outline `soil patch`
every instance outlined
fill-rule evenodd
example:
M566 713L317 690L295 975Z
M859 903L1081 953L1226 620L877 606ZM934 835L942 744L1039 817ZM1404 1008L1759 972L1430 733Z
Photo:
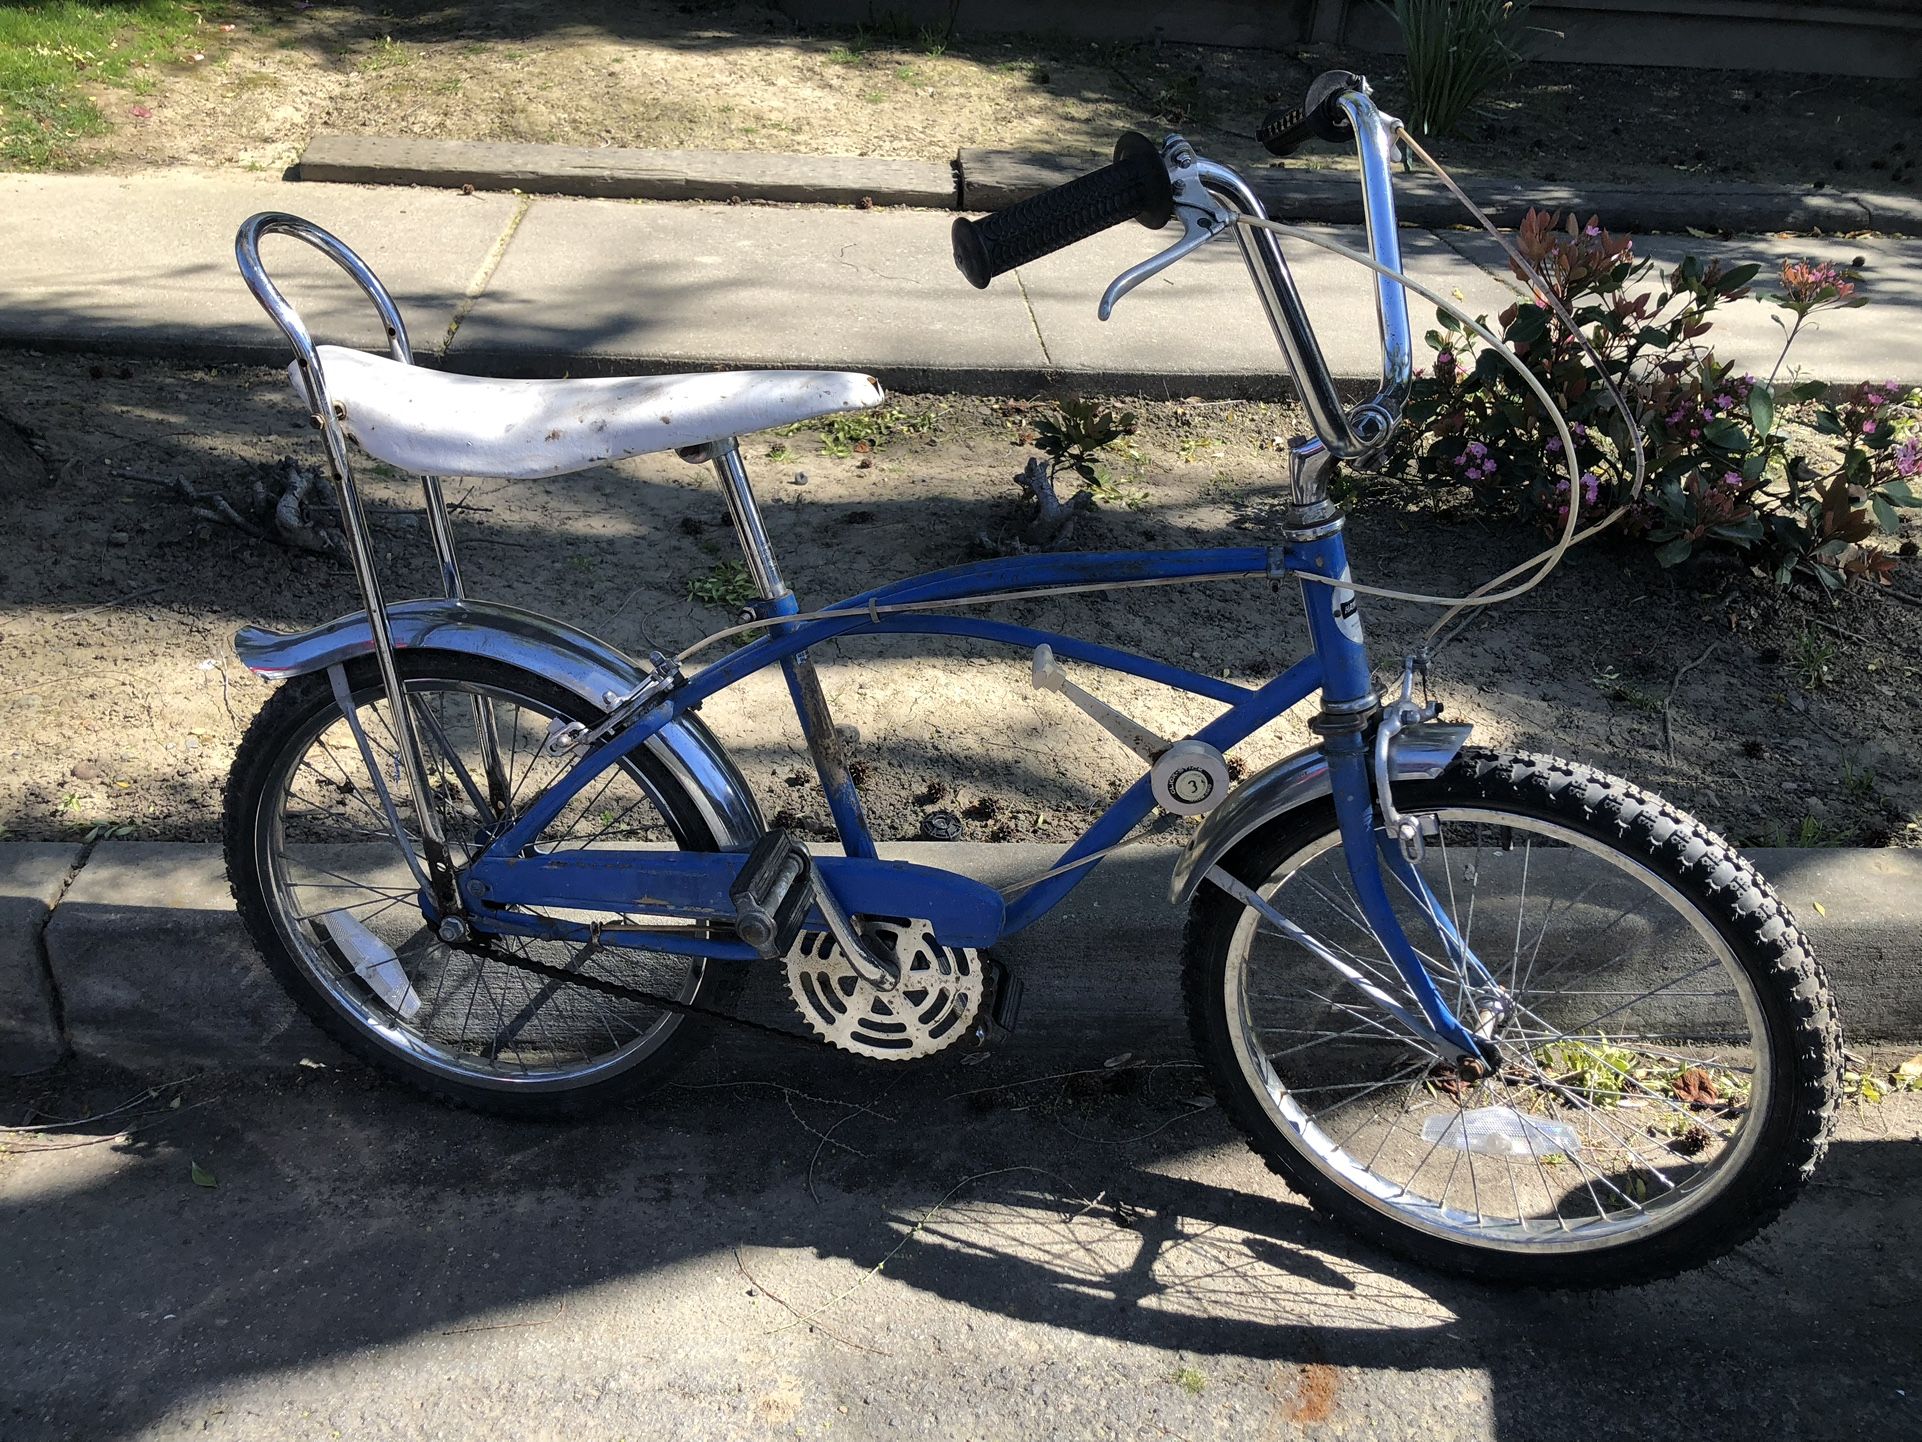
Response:
M1298 101L1312 75L1338 64L1367 70L1388 109L1406 108L1401 61L1311 48L1276 51L1018 38L958 39L826 30L798 34L789 19L763 4L499 0L450 8L434 0L395 0L384 7L225 5L206 16L193 59L139 73L140 94L103 86L99 100L113 133L76 144L77 154L101 164L285 168L315 131L633 147L727 149L951 159L958 146L1105 153L1121 131L1181 129L1217 159L1247 167L1272 163L1251 137L1264 111L1277 100ZM1913 85L1904 81L1562 64L1529 64L1463 136L1440 143L1437 154L1465 171L1557 181L1744 181L1922 191L1913 167ZM1293 163L1313 168L1353 165L1330 146Z
M0 355L0 393L48 465L7 468L8 562L0 580L0 825L9 839L70 838L102 832L197 840L217 835L221 784L242 730L268 691L233 659L228 639L242 623L301 629L355 608L351 579L335 561L253 540L203 520L157 481L177 476L245 505L256 480L319 452L276 370L127 367L112 357ZM1580 549L1543 589L1478 621L1440 658L1435 689L1486 744L1546 750L1599 763L1662 792L1738 840L1756 844L1922 844L1922 629L1913 610L1865 593L1823 603L1714 564L1661 572L1643 548ZM969 839L1068 839L1139 773L1131 756L1058 697L1029 689L1027 656L932 638L880 638L818 649L831 706L860 736L854 750L879 835L911 839L933 808L959 812ZM626 648L676 650L732 621L728 608L689 595L723 596L733 538L707 473L667 455L535 483L451 483L470 592L569 619ZM755 438L747 449L775 545L804 604L822 604L864 585L972 558L978 534L1002 525L1035 413L1028 402L905 396L876 439L810 430ZM1138 459L1116 467L1110 501L1081 520L1075 544L1091 549L1276 543L1289 408L1262 404L1142 402ZM1294 589L1255 581L1023 602L998 608L1010 620L1092 637L1246 682L1270 678L1306 647ZM1537 536L1446 513L1412 511L1387 487L1359 499L1350 527L1357 575L1420 591L1458 592L1534 552ZM740 757L765 809L827 835L827 820L778 681L764 676L708 704L703 714ZM392 597L432 593L427 543L409 478L374 466L366 476ZM1075 666L1076 679L1149 724L1180 734L1216 713L1213 704ZM1383 677L1431 617L1414 606L1369 602L1366 619ZM1239 749L1250 768L1311 740L1298 712ZM1897 584L1922 592L1922 563L1908 559Z

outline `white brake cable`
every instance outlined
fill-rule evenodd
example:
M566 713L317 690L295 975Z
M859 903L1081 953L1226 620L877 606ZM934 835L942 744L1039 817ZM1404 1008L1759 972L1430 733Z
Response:
M1447 608L1423 638L1430 643L1464 610L1510 601L1537 587L1558 566L1567 550L1601 532L1624 516L1642 492L1646 475L1645 451L1635 417L1596 350L1539 271L1519 253L1453 179L1406 131L1398 128L1397 136L1436 175L1532 283L1533 298L1554 312L1582 347L1605 391L1623 419L1634 463L1629 499L1586 528L1579 527L1582 496L1581 473L1569 424L1540 381L1508 346L1462 308L1406 275L1330 238L1302 228L1229 210L1238 224L1293 237L1340 256L1393 281L1436 305L1470 329L1519 375L1542 406L1559 435L1569 484L1568 516L1554 545L1458 598L1407 592L1309 573L1302 579L1379 597ZM1532 570L1525 581L1506 590L1496 589Z
M1387 599L1446 608L1423 638L1428 645L1464 610L1498 604L1523 596L1544 581L1571 547L1595 536L1625 515L1644 490L1646 467L1642 438L1631 409L1592 344L1538 270L1523 257L1440 164L1402 128L1396 134L1498 243L1514 264L1532 283L1535 298L1554 312L1581 346L1612 403L1623 417L1633 457L1633 477L1628 500L1591 525L1580 528L1582 479L1570 426L1540 380L1509 347L1461 307L1400 271L1387 267L1366 254L1313 231L1229 209L1236 223L1296 238L1337 255L1393 281L1434 304L1471 330L1517 373L1537 399L1559 435L1569 484L1568 517L1555 544L1460 597L1414 593L1313 573L1294 572L1300 579ZM878 603L755 619L716 631L676 654L681 663L725 639L787 623L947 609L1017 600L1244 577L1243 572L1035 587L933 601ZM1533 570L1525 581L1506 590L1496 589Z

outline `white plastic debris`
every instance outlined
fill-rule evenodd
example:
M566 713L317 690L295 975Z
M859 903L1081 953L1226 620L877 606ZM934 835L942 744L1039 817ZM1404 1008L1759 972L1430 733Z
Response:
M1581 1140L1576 1131L1565 1123L1526 1115L1509 1106L1492 1106L1427 1118L1420 1129L1423 1140L1481 1155L1518 1160L1540 1159L1552 1155L1572 1157L1581 1151Z

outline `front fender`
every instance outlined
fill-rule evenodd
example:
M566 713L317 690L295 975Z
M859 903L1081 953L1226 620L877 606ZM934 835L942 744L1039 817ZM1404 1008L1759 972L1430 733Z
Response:
M1176 905L1186 905L1208 870L1257 827L1331 793L1326 759L1318 746L1297 751L1243 781L1206 817L1174 868L1169 897ZM1428 722L1409 726L1391 739L1388 755L1392 780L1433 779L1442 773L1466 743L1473 727L1463 724Z
M601 710L631 693L646 673L613 646L567 624L517 608L474 600L419 599L397 602L386 609L395 650L429 650L484 657L542 677ZM715 737L697 717L682 715L645 743L687 789L723 849L745 848L765 830L765 823L745 779ZM235 634L234 647L239 659L256 674L277 680L314 672L373 651L372 629L365 612L356 612L304 632L286 634L248 625Z

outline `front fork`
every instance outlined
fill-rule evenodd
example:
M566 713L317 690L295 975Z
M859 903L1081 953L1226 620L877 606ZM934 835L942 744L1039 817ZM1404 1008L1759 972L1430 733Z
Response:
M1412 701L1413 660L1405 666L1401 693L1386 713L1375 688L1363 638L1357 596L1345 583L1349 577L1340 509L1326 498L1326 482L1334 462L1317 442L1297 442L1291 457L1293 494L1285 529L1287 570L1299 576L1311 637L1324 670L1323 708L1310 724L1322 740L1349 879L1360 911L1419 1011L1419 1018L1391 1007L1401 1022L1448 1063L1465 1068L1486 1068L1495 1062L1494 1047L1454 1014L1390 900L1389 877L1415 900L1448 961L1469 989L1484 991L1493 983L1416 870L1428 838L1419 819L1402 816L1395 807L1386 763L1387 743L1402 726L1430 714Z

